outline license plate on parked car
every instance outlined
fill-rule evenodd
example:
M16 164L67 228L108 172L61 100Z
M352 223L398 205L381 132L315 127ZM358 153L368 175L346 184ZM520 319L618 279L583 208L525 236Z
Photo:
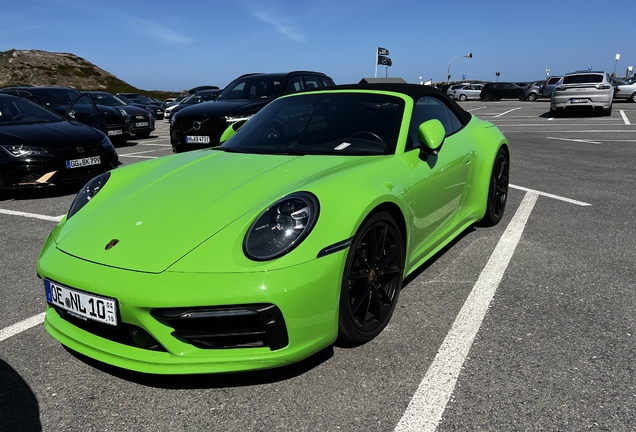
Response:
M186 143L210 143L210 137L208 136L186 136Z
M49 280L44 280L47 302L50 304L65 310L71 315L84 320L91 320L110 325L117 326L116 299L97 296L73 289Z
M111 136L122 135L123 133L123 131L121 130L109 130L107 134L109 135L107 136Z
M582 98L578 98L576 99L571 99L571 103L585 103L589 100L587 99Z
M101 163L101 159L99 155L94 157L92 157L70 160L66 160L66 165L67 169L78 168L93 165L97 165Z
M149 123L147 122L139 122L134 124L136 128L137 127L140 127L149 126Z

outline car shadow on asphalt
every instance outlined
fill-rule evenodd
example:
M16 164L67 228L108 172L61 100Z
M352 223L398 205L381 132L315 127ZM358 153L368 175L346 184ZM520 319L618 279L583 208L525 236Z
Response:
M92 367L115 377L148 387L167 389L197 389L243 387L285 381L304 374L330 359L335 354L331 345L306 359L288 366L264 370L211 374L173 375L166 375L150 374L132 371L109 365L83 355L67 347L62 346L73 356Z

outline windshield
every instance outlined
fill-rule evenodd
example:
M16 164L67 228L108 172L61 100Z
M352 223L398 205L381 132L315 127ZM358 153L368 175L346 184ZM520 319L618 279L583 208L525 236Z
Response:
M34 89L32 90L43 103L47 106L51 106L68 105L76 98L79 93L75 90L71 89L59 88L49 88L45 89Z
M405 105L404 99L382 94L347 92L331 93L308 94L278 99L267 106L247 122L232 138L218 149L238 152L266 154L369 155L379 155L394 154Z
M108 106L124 106L129 104L122 99L118 97L108 93L90 93L93 100L97 105Z
M214 96L217 93L215 92L200 91L188 97L181 102L183 104L195 104L208 101L213 100Z
M4 97L0 99L0 126L9 125L33 123L58 122L64 120L59 115L28 100L23 98Z
M274 98L278 97L281 92L283 77L276 77L259 75L255 75L238 79L233 82L219 94L217 100L251 99Z

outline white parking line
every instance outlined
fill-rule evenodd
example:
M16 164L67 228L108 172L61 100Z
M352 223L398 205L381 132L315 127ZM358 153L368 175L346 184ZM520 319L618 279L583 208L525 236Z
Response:
M580 142L594 144L603 144L600 142L583 139L564 138L552 137L546 137L546 139L551 140L571 141L572 142Z
M19 216L32 218L57 222L59 222L65 215L57 216L50 216L38 214L29 213L25 212L9 210L4 209L0 209L0 214L3 214Z
M521 109L521 107L518 107L507 111L494 116L495 117L500 117L511 112Z
M39 314L0 330L0 342L12 336L20 333L44 322L45 312Z
M455 387L459 375L491 301L521 237L530 214L539 195L534 192L527 192L522 202L496 247L478 280L459 313L433 361L395 430L400 432L407 431L435 431L442 418L443 413Z
M631 124L626 115L624 111L625 110L620 110L620 113L622 117L624 122L626 125L630 125Z
M562 201L581 206L591 206L591 204L556 195L524 187L511 184L508 187L528 192L532 192L543 196Z

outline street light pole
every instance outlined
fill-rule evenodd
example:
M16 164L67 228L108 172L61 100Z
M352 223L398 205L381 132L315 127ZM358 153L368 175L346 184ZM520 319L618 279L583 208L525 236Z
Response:
M460 56L453 58L449 64L448 68L447 77L447 83L449 83L451 77L450 70L452 62L456 60L457 59L465 57L468 58L472 58L472 53L468 53L468 54Z

